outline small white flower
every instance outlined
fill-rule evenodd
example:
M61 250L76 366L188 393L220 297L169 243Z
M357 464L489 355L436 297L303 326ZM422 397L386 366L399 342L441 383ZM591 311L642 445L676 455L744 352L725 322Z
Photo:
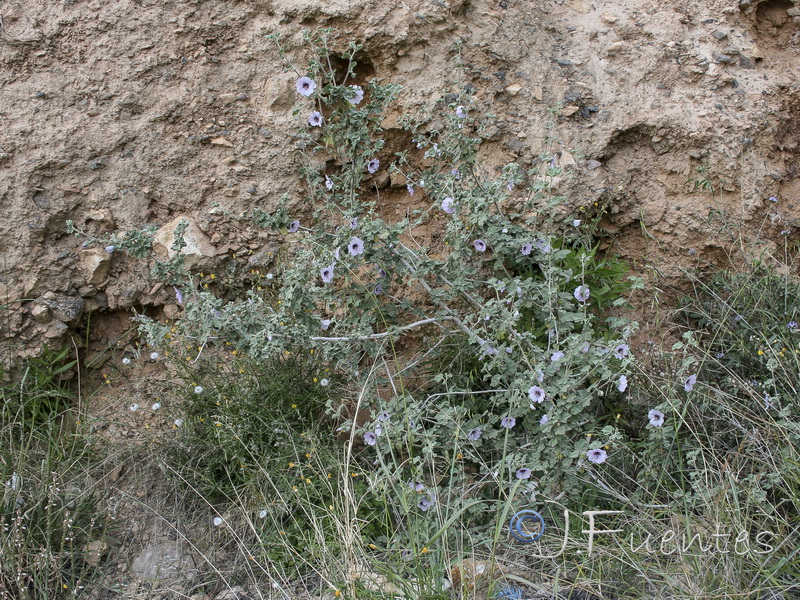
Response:
M154 351L150 355L150 360L155 361L159 359L159 353Z
M263 519L264 517L265 519L268 514L268 512L266 509L262 509L258 514L258 517Z
M179 418L174 420L174 426L177 427L181 427L183 424L183 420Z
M129 406L129 410L132 412L136 412L139 409L139 405L137 403L133 403Z
M324 379L320 380L320 385L324 387L328 386L330 382L329 381L327 378L322 378Z
M124 357L122 360L122 364L127 366L131 364L131 359L127 357Z
M213 525L216 527L220 527L223 523L223 519L221 517L217 516L218 517L214 517L213 521Z
M201 394L204 390L203 386L197 385L194 388L194 393L197 394Z
M159 402L155 402L154 404L153 402L151 409L154 411L156 411L160 409L161 408L161 404Z
M576 219L572 221L572 225L577 228L578 227L581 225L581 221L580 219Z

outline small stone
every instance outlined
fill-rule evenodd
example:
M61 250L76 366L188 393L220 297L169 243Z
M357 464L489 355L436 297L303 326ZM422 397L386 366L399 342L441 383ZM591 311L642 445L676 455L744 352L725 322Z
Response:
M223 93L218 97L220 101L224 104L231 104L237 100L237 95L233 93Z
M601 19L605 22L609 24L614 24L618 21L618 17L612 13L606 12L601 17Z
M221 146L232 148L234 144L230 142L230 141L223 137L212 138L211 143L212 145L216 145Z
M522 88L519 84L512 84L504 88L504 92L510 96L514 97L518 95Z
M178 217L159 229L154 236L154 246L161 251L167 253L168 258L172 258L177 254L172 248L174 241L174 233L177 227L184 221L188 222L188 226L184 232L183 237L185 245L180 253L185 256L185 266L190 269L210 262L216 254L216 250L208 238L200 229L195 220L190 217Z
M35 304L31 310L31 314L35 321L42 324L50 322L52 318L52 315L50 309L47 305L43 304Z
M97 248L81 251L79 255L80 263L80 268L83 273L85 283L92 286L99 286L107 276L111 265L111 258L105 250Z
M618 54L622 52L626 49L626 44L622 41L617 41L610 44L607 49L607 55L614 55Z
M727 38L728 34L725 32L718 30L716 30L711 34L716 40L721 41Z
M563 116L571 116L573 115L581 109L577 106L572 105L570 106L566 106L561 109L560 114Z
M515 153L518 154L522 152L523 148L523 144L518 138L512 138L506 142L506 146Z
M561 66L566 66L564 67L572 66L572 61L566 58L559 58L558 60L557 58L557 63Z
M380 189L388 187L390 183L390 175L386 170L382 170L374 176L375 185Z
M596 160L592 159L590 159L587 164L587 169L590 170L594 170L601 167L602 163Z
M75 298L67 296L57 296L54 298L46 301L49 308L52 312L54 318L65 323L76 324L85 310L85 304L82 298Z
M56 339L61 337L68 331L69 327L64 323L60 321L53 321L49 328L44 332L44 337L48 339Z

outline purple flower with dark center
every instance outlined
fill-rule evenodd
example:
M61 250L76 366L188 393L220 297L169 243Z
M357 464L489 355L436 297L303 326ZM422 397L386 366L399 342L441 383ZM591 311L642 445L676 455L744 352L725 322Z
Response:
M378 170L380 166L380 162L378 158L373 158L368 162L367 167L368 171L370 174L374 174Z
M787 229L788 230L782 230L779 235L786 236L790 235L791 231Z
M467 435L468 440L472 441L476 441L481 437L482 433L481 427L477 427L470 430Z
M622 360L628 355L629 351L629 346L623 343L619 345L614 349L613 353L616 358Z
M514 427L516 423L516 419L514 417L510 416L505 416L501 421L501 426L506 427L504 428L510 429Z
M364 95L364 91L360 86L356 85L351 85L350 88L353 92L353 96L347 98L348 102L354 105L358 105L363 99Z
M363 241L357 237L353 237L350 242L348 246L348 253L353 256L358 256L364 252L364 248Z
M324 283L331 283L333 279L334 273L334 265L332 264L320 270L320 274L322 279Z
M418 481L413 481L413 480L409 482L409 485L412 491L419 493L423 492L425 488L424 484Z
M479 239L478 239L473 242L473 245L476 251L481 252L485 252L486 248L487 248L486 244L483 240Z
M787 327L793 330L796 329L798 329L798 323L795 321L790 321L787 325Z
M366 432L364 435L364 442L369 445L372 446L376 445L377 438L375 433L373 432Z
M562 351L555 351L551 356L551 362L556 362L563 358L564 354Z
M549 420L549 418L547 414L546 414L542 416L539 423L541 424L539 425L545 425Z
M349 225L352 230L357 229L359 224L358 223L358 217L354 217L356 218L351 219Z
M456 107L455 112L456 116L459 118L465 118L467 115L465 111L465 107L461 105L460 105Z
M390 415L391 414L386 411L382 411L378 414L377 419L378 421L385 422L389 420L390 419Z
M331 320L329 319L323 319L320 325L322 330L324 331L328 330L331 324Z
M417 504L418 508L424 512L428 510L435 503L432 497L425 496L420 499Z
M531 469L527 468L521 468L516 471L516 478L521 480L524 479L528 479L530 478L532 473Z
M461 179L461 175L458 169L454 168L452 169L451 170L451 175L457 180Z
M309 115L308 121L311 126L318 127L322 126L323 120L323 116L319 111L314 111Z
M381 284L377 284L374 288L374 294L377 295L381 295L383 292L383 287Z
M621 375L618 381L616 386L619 391L623 392L627 389L628 385L627 377L625 375Z
M662 412L655 409L651 409L648 413L649 424L655 427L661 427L664 423L665 416Z
M527 243L522 245L521 250L521 254L526 255L526 256L531 254L532 250L533 247L531 243Z
M408 549L405 549L400 552L400 556L401 560L406 561L410 561L413 556L413 555L412 551Z
M684 388L686 392L691 392L697 380L697 376L696 374L692 374L686 379L684 384Z
M587 457L589 461L596 464L600 464L604 462L607 458L607 452L602 449L595 449L587 451Z
M546 393L541 387L537 386L533 386L528 390L528 394L531 401L535 403L539 403L543 402L546 397Z
M299 220L295 220L293 221L292 221L288 229L289 233L294 233L298 231L300 227L300 222Z
M325 185L328 190L332 189L334 184L333 183L332 179L327 175L325 177Z
M296 86L297 92L303 96L307 97L311 95L315 90L317 86L315 82L311 78L304 76L299 78L296 82Z
M573 294L576 299L580 302L586 302L590 296L590 291L587 285L581 285L575 289Z
M448 214L453 214L455 211L455 204L454 199L450 197L445 197L441 204L442 210Z

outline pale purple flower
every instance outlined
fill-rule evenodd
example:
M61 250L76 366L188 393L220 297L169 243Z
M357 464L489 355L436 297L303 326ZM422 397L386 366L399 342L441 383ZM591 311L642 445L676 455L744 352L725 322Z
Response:
M358 217L354 217L354 218L350 220L349 225L352 230L357 229L359 224L358 221Z
M530 478L532 473L531 469L527 468L521 468L516 471L516 478L521 480L524 479L528 479Z
M572 225L577 228L578 227L580 226L582 221L580 219L576 219L572 221Z
M665 416L662 412L655 409L651 409L648 413L649 424L655 427L660 427L664 424L664 420Z
M482 433L482 431L480 427L475 427L468 432L467 436L468 440L472 441L476 441L481 437Z
M337 261L340 260L340 249L341 248L337 247L334 252L334 257Z
M791 231L787 229L788 230L782 230L779 235L786 236L790 235Z
M382 435L382 425L379 423L375 425L374 431L377 437L378 436Z
M293 221L292 221L288 229L289 233L294 233L298 231L300 227L300 222L299 220L295 220Z
M596 464L600 464L604 462L607 458L607 452L602 449L595 449L587 451L587 457L589 461Z
M506 185L507 191L512 191L514 187L514 183L512 182L510 182Z
M490 344L486 344L484 347L484 351L487 355L491 356L495 356L498 354L498 350Z
M461 176L461 175L458 169L454 168L452 169L451 170L451 175L457 180L459 180Z
M544 379L544 373L540 370L538 370L537 373L537 381L540 383L542 383Z
M357 237L353 237L348 245L348 253L352 256L358 256L364 252L364 245L362 240Z
M542 253L547 254L551 253L552 248L550 244L547 240L537 240L536 243L537 247Z
M691 248L688 250L688 254L691 256L693 256L697 254L697 250L693 248Z
M441 204L442 210L448 214L453 214L455 211L455 204L454 199L450 197L445 197Z
M793 330L798 329L798 323L795 321L790 321L787 325L788 328Z
M417 504L418 508L424 512L428 510L435 503L432 497L425 496L420 499Z
M535 403L539 403L543 402L546 397L546 393L541 387L537 386L533 386L528 390L528 394L531 401Z
M319 111L314 111L309 115L308 121L311 126L318 127L322 126L323 120L323 116Z
M332 189L334 184L333 183L332 179L327 175L325 177L325 185L328 190Z
M692 374L686 379L684 384L684 388L686 392L691 392L697 380L697 376L696 374Z
M770 409L772 405L771 403L771 399L767 392L765 392L763 398L765 411Z
M320 270L320 274L323 282L326 283L331 283L333 279L334 273L334 265L332 264Z
M473 242L473 245L476 251L480 252L484 252L487 248L486 244L483 240L479 239L478 239Z
M545 425L549 420L549 418L547 414L546 414L541 417L540 422L539 420L540 425Z
M407 183L407 190L409 195L412 196L414 195L415 191L413 185L409 183L408 185Z
M383 292L383 287L381 284L377 284L374 288L374 290L373 290L375 295L381 295Z
M423 492L425 488L424 484L420 482L416 481L411 481L410 480L409 485L412 491L419 493Z
M628 381L626 376L622 374L618 380L618 381L616 386L619 391L623 392L627 389L628 385Z
M115 246L111 245L105 247L105 251L110 254L114 252L115 250Z
M377 419L378 421L385 422L389 420L390 418L390 413L386 411L382 411L378 414Z
M773 203L777 203L778 199L776 196L770 196L769 199L769 201Z
M299 78L296 82L296 86L297 92L303 96L307 97L311 95L315 90L317 86L315 82L311 78L304 76Z
M590 350L590 345L588 341L584 343L581 349L581 352L585 354L586 353Z
M173 286L174 292L175 290L176 299L179 304L182 304L184 299L183 295L178 288Z
M577 287L574 291L574 297L580 302L586 302L590 296L590 292L589 287L585 285L582 285Z
M521 254L526 255L526 256L531 254L532 250L533 247L531 243L526 243L522 245L521 250Z
M619 345L614 349L613 353L615 357L621 360L627 356L629 352L629 346L623 343Z
M504 428L510 429L514 427L516 423L516 419L514 417L510 416L505 416L501 421L501 426L506 427Z
M353 105L358 105L363 99L364 95L364 91L360 86L356 85L351 85L350 88L353 92L353 97L348 97L347 101Z
M375 433L370 431L371 432L366 432L364 435L364 442L369 445L373 446L377 443L377 438Z
M369 173L373 174L377 172L380 166L380 162L378 158L373 158L368 162L367 167Z
M551 360L552 362L556 362L560 360L560 359L564 357L564 353L561 351L555 351L551 356Z
M320 324L321 328L323 331L327 331L329 328L331 324L331 320L329 319L323 319Z
M465 118L467 115L465 111L465 107L462 105L456 106L455 113L458 118Z

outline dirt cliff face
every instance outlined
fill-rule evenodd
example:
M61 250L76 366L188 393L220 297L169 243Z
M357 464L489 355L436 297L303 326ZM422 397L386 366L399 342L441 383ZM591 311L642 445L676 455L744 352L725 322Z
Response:
M363 44L357 76L402 84L403 91L386 123L387 160L411 140L395 123L399 114L415 114L453 88L474 87L474 109L498 115L481 148L487 166L516 161L526 166L540 162L546 123L554 114L557 161L570 175L560 190L577 206L607 206L602 224L613 250L630 260L637 272L676 276L682 266L725 262L738 233L771 239L767 252L800 235L800 86L800 3L784 0L619 0L524 1L406 0L396 1L306 0L6 0L0 3L0 200L5 218L0 223L0 300L4 321L1 335L20 352L34 352L43 339L58 342L91 311L96 341L109 342L111 323L125 321L132 307L175 305L173 290L151 278L146 263L96 247L82 248L81 240L66 234L66 219L95 236L192 217L200 264L211 270L240 253L255 256L275 242L231 217L258 205L268 211L287 190L302 214L293 136L299 117L293 116L295 73L286 71L266 33L281 32L291 58L304 65L303 29L335 27L337 50L353 41Z

